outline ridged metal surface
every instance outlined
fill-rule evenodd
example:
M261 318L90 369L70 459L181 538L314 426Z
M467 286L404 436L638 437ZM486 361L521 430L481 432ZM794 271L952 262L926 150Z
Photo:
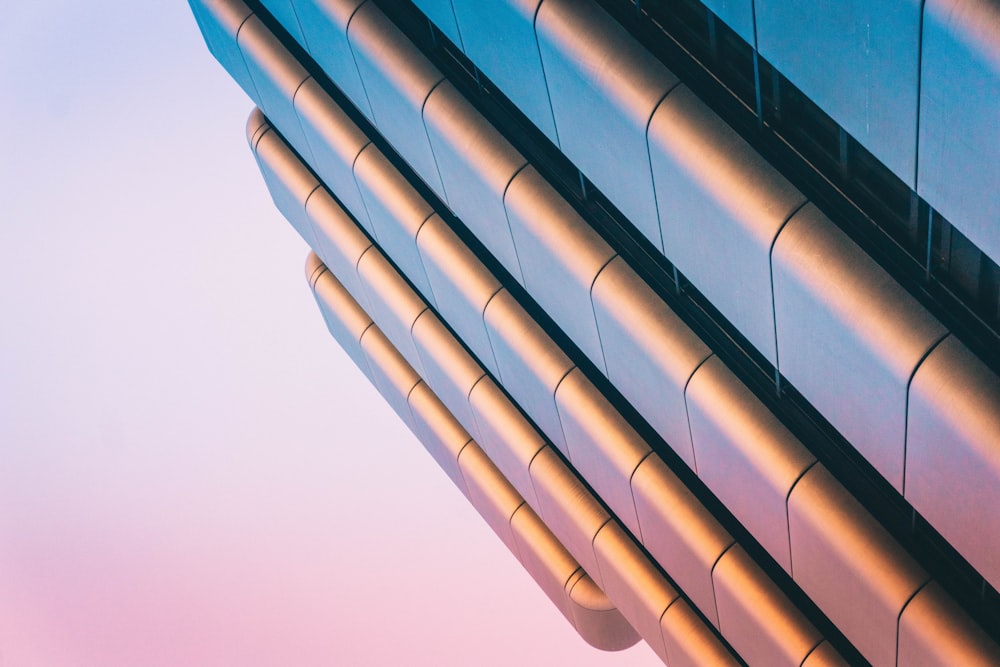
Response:
M677 86L658 107L649 125L649 149L665 255L754 345L771 363L776 364L774 325L771 308L770 248L783 224L805 201L805 197L762 158L747 142L717 116L685 86Z
M1000 588L1000 551L997 547L997 537L1000 533L1000 513L984 509L1000 507L1000 410L1000 378L986 367L952 335L931 352L917 370L910 385L908 405L905 496L926 519L938 528L946 539L959 550L994 587Z
M807 205L790 220L775 243L773 254L774 297L780 371L862 454L898 491L902 491L907 387L912 374L923 357L946 332L944 327L813 205Z
M536 31L561 149L608 197L655 246L661 246L652 180L647 167L646 130L655 107L669 90L678 83L677 78L637 43L595 3L566 0L547 0L541 5L536 22Z
M926 0L924 7L921 65L918 192L996 262L1000 263L1000 201L1000 104L1000 6L990 0Z

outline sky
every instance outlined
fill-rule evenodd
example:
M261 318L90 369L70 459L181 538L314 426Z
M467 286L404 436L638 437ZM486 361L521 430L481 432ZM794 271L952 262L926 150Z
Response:
M0 534L0 667L362 665L659 665L643 643L621 654L600 653L584 644L326 331L302 273L307 247L272 206L242 133L252 104L207 52L186 2L54 1L6 3L0 29Z

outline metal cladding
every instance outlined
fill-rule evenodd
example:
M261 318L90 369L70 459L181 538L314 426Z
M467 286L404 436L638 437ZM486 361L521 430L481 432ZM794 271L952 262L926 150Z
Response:
M359 0L272 0L258 13L237 0L189 0L210 49L260 107L247 123L247 137L275 203L313 250L306 271L329 329L586 642L611 651L641 638L668 664L839 665L859 654L874 665L999 663L1000 650L953 599L920 552L909 552L838 479L803 431L772 404L719 342L681 310L586 209L567 201L547 165L530 162L515 125L492 124L406 35L415 27ZM649 240L717 312L759 353L761 367L798 392L875 470L993 586L1000 584L1000 524L984 508L1000 503L1000 379L928 310L593 1L420 2L425 13L630 221L629 235ZM953 14L928 0L923 35L924 73L956 56L980 63L963 73L987 83L997 77L987 37L996 24L978 0L952 0ZM781 53L779 1L706 5L742 35L755 27L760 49ZM966 136L986 136L982 146L954 148L963 169L992 150L990 129L968 111ZM903 82L893 48L858 60L857 70ZM920 142L940 124L950 99L921 106ZM872 40L886 40L894 15L872 20ZM867 113L882 124L886 108L879 89ZM858 95L857 81L817 82L847 88L844 99ZM922 142L916 182L923 185L928 150ZM846 37L834 30L815 39L837 45ZM811 78L827 75L812 63L799 63Z
M587 643L605 650L621 650L634 644L640 638L604 594L592 581L513 487L377 327L370 324L359 337L375 385L450 477ZM333 320L343 318L336 331L350 330L361 309L337 280L322 268L314 254L307 261L307 272L311 277L319 271L330 285L329 291L315 294Z

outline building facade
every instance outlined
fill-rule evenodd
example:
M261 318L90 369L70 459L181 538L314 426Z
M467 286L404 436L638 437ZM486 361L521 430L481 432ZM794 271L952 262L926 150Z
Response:
M634 3L616 0L418 0L190 0L209 49L258 106L247 123L247 138L276 205L312 248L305 272L330 331L582 637L596 647L614 651L644 640L669 665L1000 664L1000 414L999 125L982 119L1000 116L1000 15L987 0L915 3L850 3L835 10L780 1Z

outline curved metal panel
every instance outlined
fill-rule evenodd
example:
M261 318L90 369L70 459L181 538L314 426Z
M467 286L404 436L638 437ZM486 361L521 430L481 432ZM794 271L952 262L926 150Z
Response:
M260 0L261 4L276 18L295 40L304 45L304 40L302 32L293 4L292 0Z
M348 37L371 107L375 125L396 150L437 194L441 195L443 191L421 116L424 102L435 85L444 77L373 3L367 3L357 10L348 27Z
M472 408L478 433L477 441L501 471L533 508L538 508L534 490L529 473L529 465L536 454L547 445L544 440L497 385L487 376L476 384L469 396L469 402ZM562 536L554 530L564 543Z
M372 325L372 320L363 309L331 272L322 267L322 273L314 268L311 280L315 281L312 285L313 293L330 333L369 379L372 379L367 360L360 346L360 339L365 330ZM315 255L310 252L310 257L307 261L307 271Z
M292 102L298 88L309 76L307 72L256 15L248 18L239 31L237 41L258 94L255 100L272 122L297 152L311 160L310 150Z
M461 96L450 82L444 81L431 92L423 111L424 123L444 189L443 197L451 209L513 276L521 281L521 273L502 199L507 186L526 161L492 125Z
M700 363L712 352L619 256L609 262L596 278L591 293L600 340L607 367L607 377L689 466L694 470L694 460L683 393L686 383Z
M420 381L420 377L406 361L389 339L375 325L365 330L359 343L366 357L372 374L372 382L401 419L413 430L413 420L407 400L410 391Z
M526 288L532 296L595 364L603 370L604 362L590 298L590 289L601 268L616 254L530 164L512 180L505 197L505 205Z
M430 454L465 496L470 495L458 463L459 455L472 441L471 437L425 382L420 382L411 391L408 397L408 402L413 419L413 431Z
M475 385L485 374L483 369L459 343L438 317L426 309L412 325L411 335L419 356L424 378L442 401L463 424L475 424L473 413L469 403L469 395Z
M340 280L357 299L364 300L365 292L356 269L359 259L372 245L371 241L348 214L333 198L325 188L318 188L306 202L305 211L311 225L316 251Z
M610 520L602 527L593 540L593 550L600 567L601 586L611 599L615 601L621 613L664 662L669 663L660 624L661 618L668 607L678 599L679 594L633 543L620 525Z
M1000 507L1000 379L953 336L949 336L931 352L915 373L909 391L906 459L905 498L995 587L1000 588L1000 513L982 509Z
M734 31L745 41L753 47L756 43L754 23L754 0L706 0L702 3Z
M670 667L735 667L742 664L722 643L710 630L685 600L679 599L670 605L660 620L661 630Z
M259 138L272 127L260 108L255 107L248 117L245 129L245 136L252 151L256 151L256 146Z
M772 242L785 222L805 201L805 197L725 122L714 113L685 86L678 86L657 108L648 127L649 152L659 211L664 253L691 282L728 318L771 363L777 364L771 293L770 254Z
M514 512L510 520L510 529L514 536L520 561L526 570L568 621L573 622L568 596L565 588L572 575L580 570L579 564L549 530L535 512L528 505L523 505Z
M462 450L458 458L458 465L464 478L469 500L492 529L501 539L514 556L518 558L518 548L511 525L511 519L520 506L524 506L524 500L521 496L494 465L480 447L474 442Z
M499 282L441 218L435 215L430 217L421 227L416 238L416 243L438 312L476 356L480 362L496 375L497 369L484 321L484 311L491 298L501 289Z
M407 360L419 369L420 360L411 336L412 325L423 311L427 309L427 305L400 276L381 253L373 248L363 254L357 265L357 272L368 298L369 313L385 334Z
M489 302L483 315L500 381L509 393L514 397L551 441L565 453L565 441L555 402L555 391L559 383L574 366L567 356L528 314L510 293L505 289L496 294Z
M314 79L310 78L300 86L294 96L293 103L312 156L311 166L322 181L336 196L353 216L368 226L368 217L353 172L353 164L358 154L370 141Z
M907 384L919 361L947 331L923 307L815 207L811 202L791 219L777 239L773 252L774 295L780 371L825 416L897 490L902 491Z
M822 464L815 464L796 485L788 499L788 508L793 578L803 590L838 627L867 660L876 665L896 665L897 619L909 599L927 581L928 576L855 499L834 478Z
M899 621L899 665L919 665L923 667L950 667L955 665L986 667L1000 665L1000 649L935 582L930 582L912 599L903 611Z
M574 368L557 387L555 398L566 441L567 455L574 467L609 507L619 520L635 534L639 534L639 526L629 480L639 464L651 451L649 446L578 368Z
M989 0L927 0L925 4L922 38L920 102L918 192L992 259L1000 264L1000 187L1000 93L1000 7Z
M371 108L347 36L347 28L355 12L367 0L292 0L296 14L300 20L306 49L321 68L369 120L373 119Z
M841 656L828 641L825 640L816 646L803 663L801 667L849 667L848 663Z
M640 640L640 636L588 574L579 569L579 577L567 583L567 591L570 614L574 625L581 636L587 643L601 650L610 651L619 651L631 647Z
M561 149L654 245L662 248L651 174L647 170L646 130L654 109L663 97L679 80L595 3L582 3L571 0L546 0L538 11L536 32Z
M593 547L593 541L598 532L611 518L607 511L603 508L551 447L544 447L537 452L530 464L530 479L537 499L533 504L529 502L551 531L587 572L604 588L604 584ZM619 605L621 599L611 596Z
M755 0L757 43L760 53L797 87L912 188L914 182L916 164L917 102L920 58L921 0L842 0L836 3L792 2L785 0Z
M631 482L643 545L710 621L718 627L718 616L712 579L712 569L720 556L735 540L669 469L658 455L654 454L645 458L633 474Z
M461 34L465 53L552 142L558 144L546 83L534 30L535 16L541 0L497 0L487 3L476 0L453 0L453 6Z
M759 665L799 667L811 651L822 639L822 635L802 615L781 590L746 553L740 545L733 545L719 560L712 573L718 607L720 631L748 664Z
M210 52L246 93L255 100L259 97L237 42L237 35L244 21L253 13L242 0L187 0Z
M400 173L373 144L369 144L359 154L354 164L354 175L368 214L371 232L383 250L393 261L429 302L433 298L416 243L416 236L421 226L433 213L432 208L403 177Z
M452 6L451 0L414 0L414 3L435 25L439 29L456 45L462 49L462 39Z
M817 460L716 356L705 362L692 377L686 392L698 475L787 572L791 572L786 505L788 494L802 473Z
M266 131L259 134L254 151L255 157L274 204L311 248L317 246L311 223L305 212L305 205L308 198L320 185L319 181L292 152L284 141L273 131Z

